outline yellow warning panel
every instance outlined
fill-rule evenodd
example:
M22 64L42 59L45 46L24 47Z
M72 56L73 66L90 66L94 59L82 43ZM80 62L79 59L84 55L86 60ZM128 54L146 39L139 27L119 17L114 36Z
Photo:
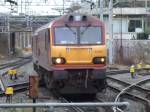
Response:
M15 69L13 70L12 71L13 76L15 74L17 74L17 70Z
M5 93L7 95L13 95L14 92L13 87L7 87Z
M11 75L13 74L13 70L8 70L8 74Z

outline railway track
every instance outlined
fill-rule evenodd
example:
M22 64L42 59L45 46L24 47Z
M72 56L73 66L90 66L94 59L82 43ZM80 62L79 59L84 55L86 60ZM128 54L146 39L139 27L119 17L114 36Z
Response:
M69 111L72 112L86 112L88 111L84 108L73 106L69 108ZM62 103L70 103L68 100L62 97L60 98L59 98Z
M29 60L33 57L29 56L25 56L27 57L18 57L16 60L8 62L1 64L0 65L0 70L3 69L13 66L14 66L19 63L26 59L30 59ZM19 58L19 59L18 60L18 58Z
M130 73L129 69L126 69L122 70L114 70L106 71L106 75L114 75L119 74Z
M32 59L31 56L27 56L29 57L25 57L18 60L14 62L5 64L5 65L0 68L0 71L2 71L1 74L2 76L6 75L8 70L11 69L16 69L30 62L31 62Z
M146 84L146 79L144 83L144 81L139 83L133 88L133 87L131 88L120 97L126 97L126 96L131 98L135 100L142 101L142 103L146 104L147 105L149 103L149 99L146 98L148 92L150 92L150 90L146 88L141 87L141 85L145 84L145 82ZM7 69L2 73L1 77L5 76L7 74L7 70L11 68L18 68L31 61L30 57L25 59L21 59L24 61L19 60L21 61L13 62L13 64L9 63L8 62L8 66L7 64L0 65L0 71L2 66L2 69ZM18 92L23 91L28 89L28 84L30 83L26 82L21 82L23 83L18 83L11 85L6 85L9 86L13 87L15 92ZM116 82L116 84L122 85L119 87L112 87L108 85L111 88L119 93L123 89L131 85L131 84L124 82L114 81L114 80L107 77L107 80L114 82L112 83ZM69 108L69 112L88 112L88 111L96 112L99 110L97 109L92 108L88 109L90 108L73 107L70 110ZM116 74L129 73L129 70L119 70L115 71L110 71L106 73L108 74L114 75ZM112 112L112 109L110 108L103 108L107 111L104 112ZM63 98L61 98L61 101L64 102L68 103L70 102ZM0 96L1 96L5 95L3 91L0 91ZM95 100L98 102L104 102L99 99ZM138 93L138 95L134 95L137 91ZM142 95L139 93L142 92ZM150 80L147 80L148 81L150 81ZM92 109L94 110L91 110Z
M112 108L110 107L79 107L74 106L66 108L68 109L67 112L113 112ZM92 103L96 102L94 103L101 102L106 102L104 101L103 101L100 99L96 97L92 99L90 99L89 97L87 98L91 100L89 100L87 101L86 99L84 100L81 99L81 101L79 97L78 100L74 99L74 96L70 101L70 96L69 99L65 97L60 94L58 93L60 92L54 91L52 93L55 99L57 99L61 102L63 103L67 103L82 102L94 102Z
M0 92L0 96L4 96L5 95L5 91L6 87L12 87L14 88L14 92L18 92L27 90L28 88L28 86L29 82L24 82L26 81L22 82L17 82L19 81L15 82L14 80L13 84L8 84L10 83L6 82L6 78L10 78L8 77L6 77L7 71L10 69L16 69L23 66L28 63L31 62L32 59L31 56L26 56L28 57L20 57L22 58L18 60L13 62L9 62L5 64L1 64L0 67L1 74L0 77L0 83L2 89L3 88Z
M70 101L69 101L65 98L56 90L53 90L51 91L54 98L54 99L58 99L61 103L70 103ZM67 112L87 112L85 111L81 108L73 106L72 107L68 107L67 110ZM65 108L64 110L66 110Z
M113 112L112 108L110 107L102 107L105 111L106 112ZM94 101L97 102L106 102L106 101L101 99L97 97L96 97Z
M21 92L27 90L29 86L28 87L29 83L27 82L23 82L25 83L21 83L8 86L9 87L13 87L14 89L15 94L17 92ZM0 96L5 96L5 91L0 91Z
M108 87L113 90L117 92L118 94L121 93L119 97L122 98L128 98L133 100L134 101L139 102L145 105L145 111L148 112L149 112L150 106L150 99L148 99L149 94L150 90L150 89L145 88L140 85L143 84L144 84L148 82L149 80L150 82L150 79L143 80L138 82L139 83L132 84L125 82L115 78L109 77L107 77Z
M115 69L117 70L110 70L106 71L106 75L112 75L121 74L130 73L129 69L125 69L119 70ZM143 76L148 75L150 74L150 70L146 71L143 67L141 70L142 72L139 74Z
M99 112L98 109L99 108L93 107L81 107L73 106L71 107L67 107L67 112ZM51 91L54 98L55 99L59 100L59 102L64 103L70 103L79 102L81 101L79 101L74 100L76 101L72 100L68 99L70 100L67 99L68 97L67 98L65 97L56 90L53 90ZM93 101L95 100L92 101L97 102L99 101L97 100ZM84 102L83 100L80 102ZM84 101L86 102L88 101Z

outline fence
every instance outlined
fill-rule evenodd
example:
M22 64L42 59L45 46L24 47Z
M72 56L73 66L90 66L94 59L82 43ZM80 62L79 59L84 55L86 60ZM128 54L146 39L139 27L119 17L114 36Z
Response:
M130 110L130 104L127 102L118 102L114 103L114 102L98 103L93 103L93 102L91 103L25 103L9 104L0 104L0 108L34 108L32 107L37 108L48 108L48 112L53 112L55 107L103 107L118 106L126 106L126 110L129 112L130 112L131 108Z
M113 44L113 53L114 61L115 63L130 64L135 64L140 62L148 64L150 64L150 40L122 40L122 41L121 43L121 39L114 39Z

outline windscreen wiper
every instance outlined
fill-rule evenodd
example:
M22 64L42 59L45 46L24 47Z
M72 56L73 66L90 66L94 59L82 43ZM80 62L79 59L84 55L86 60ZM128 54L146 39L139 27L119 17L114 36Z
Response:
M86 32L91 25L90 23L87 27L86 25L86 28L79 34L83 35L84 33L85 32Z
M76 35L76 32L72 30L70 26L67 24L64 25L75 35Z

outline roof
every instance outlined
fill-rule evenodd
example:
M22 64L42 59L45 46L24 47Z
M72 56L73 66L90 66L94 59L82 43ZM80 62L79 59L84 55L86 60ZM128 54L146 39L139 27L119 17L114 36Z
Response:
M89 15L77 13L72 13L74 14L70 14L64 15L55 19L47 24L41 27L36 30L34 35L35 35L40 31L44 29L50 28L52 26L64 26L69 23L69 25L77 26L81 25L86 26L89 24L92 24L94 26L104 26L103 22L102 21L101 22L99 18ZM82 20L84 16L86 19L87 20L77 21L74 19L76 16L81 16ZM74 20L69 20L69 19L72 15L73 19Z

